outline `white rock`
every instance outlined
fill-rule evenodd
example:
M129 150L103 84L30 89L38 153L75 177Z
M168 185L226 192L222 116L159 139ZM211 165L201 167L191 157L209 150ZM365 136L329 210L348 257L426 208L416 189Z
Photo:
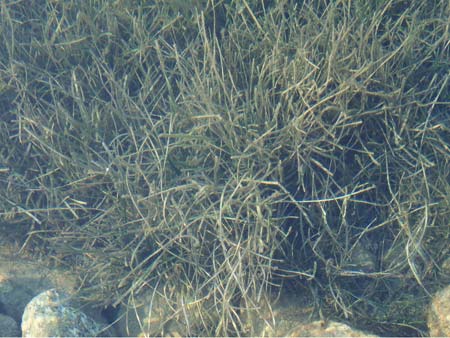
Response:
M69 336L86 337L93 337L101 332L101 326L82 312L70 306L69 305L65 296L60 294L56 289L51 289L40 294L32 299L28 304L25 309L22 320L22 337L65 337Z
M450 285L438 292L434 295L429 309L428 316L428 326L430 330L430 336L435 336L450 337Z

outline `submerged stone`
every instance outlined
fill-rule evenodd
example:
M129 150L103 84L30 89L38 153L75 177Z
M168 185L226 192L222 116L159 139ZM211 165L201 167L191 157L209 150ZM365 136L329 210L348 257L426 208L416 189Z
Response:
M70 306L67 301L67 297L61 294L56 289L52 289L41 293L32 299L25 309L22 320L22 337L34 337L38 336L45 337L65 337L69 336L86 337L92 337L96 336L102 331L99 324L82 312Z

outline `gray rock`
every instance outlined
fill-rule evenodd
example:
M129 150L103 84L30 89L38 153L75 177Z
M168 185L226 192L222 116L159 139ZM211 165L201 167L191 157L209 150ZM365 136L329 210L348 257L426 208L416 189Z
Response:
M17 322L20 322L25 307L33 297L46 290L53 288L62 289L69 292L75 289L75 278L61 269L48 269L42 262L19 258L16 254L8 252L3 245L0 248L0 304L2 304L2 313L14 318Z
M18 255L19 248L14 246L10 247L7 242L2 241L2 237L0 233L0 313L13 318L17 323L21 322L25 307L34 297L47 290L56 289L65 294L70 295L72 307L83 308L83 312L105 327L109 324L102 315L100 310L91 303L87 303L76 297L76 291L79 289L77 273L69 270L60 266L56 266L45 257L40 258L34 257L30 257L25 254ZM106 331L99 333L103 336L118 336L111 328ZM4 331L0 329L0 337Z
M82 337L94 337L101 333L102 329L99 324L82 312L69 305L66 295L61 294L55 289L51 289L40 294L31 300L26 307L22 319L22 337L29 337L43 336L62 337L72 336Z
M21 335L21 333L19 327L17 323L12 317L1 314L0 315L0 336L5 337L16 337Z
M17 277L7 271L5 271L2 259L0 257L0 304L2 304L2 312L6 315L12 317L15 321L20 322L24 309L28 302L39 292L43 291L38 284L39 282L34 283L28 279L21 277ZM28 286L34 287L34 290L29 288Z

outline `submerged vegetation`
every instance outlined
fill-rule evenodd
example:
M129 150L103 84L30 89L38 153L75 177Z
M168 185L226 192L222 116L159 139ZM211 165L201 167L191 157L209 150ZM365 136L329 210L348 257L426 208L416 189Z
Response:
M81 296L101 306L131 304L143 289L163 285L183 290L200 303L215 320L204 320L201 333L211 335L247 334L239 316L257 303L262 293L288 288L292 292L311 291L327 316L344 318L382 335L423 334L425 330L423 309L431 293L450 280L439 268L449 256L450 219L449 2L444 0L266 1L261 0L223 1L2 1L0 23L0 204L1 228L22 244L24 250L51 257L56 263L74 267L80 272Z

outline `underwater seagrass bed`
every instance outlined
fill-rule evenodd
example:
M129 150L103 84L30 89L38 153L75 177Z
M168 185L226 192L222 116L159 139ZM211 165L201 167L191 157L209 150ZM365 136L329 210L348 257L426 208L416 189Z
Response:
M327 317L339 318L381 335L426 335L424 309L432 293L450 281L439 267L449 255L450 217L449 2L412 0L200 1L56 1L1 1L0 41L0 213L2 228L32 253L52 258L55 263L77 269L82 285L80 296L100 306L131 305L142 289L162 284L184 290L194 299L204 299L204 324L195 334L220 335L248 335L239 318L257 302L262 293L289 289L289 293L311 291ZM356 262L361 247L372 261Z

